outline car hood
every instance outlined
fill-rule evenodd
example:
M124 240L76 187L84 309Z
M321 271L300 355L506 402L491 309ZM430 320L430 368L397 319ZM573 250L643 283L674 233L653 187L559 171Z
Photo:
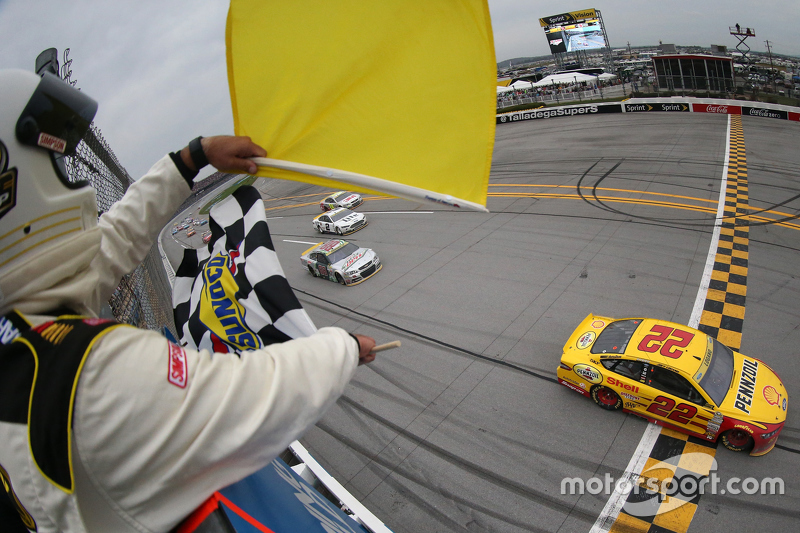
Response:
M337 224L350 224L365 218L364 214L354 212L353 213L343 218L336 221Z
M782 382L775 372L762 361L734 352L735 367L731 386L721 406L726 413L735 418L744 418L755 421L773 424L783 422L786 418L786 414L788 407L788 396Z
M359 249L346 258L334 264L335 267L345 271L349 269L362 267L372 261L377 256L373 250L366 248L359 248Z

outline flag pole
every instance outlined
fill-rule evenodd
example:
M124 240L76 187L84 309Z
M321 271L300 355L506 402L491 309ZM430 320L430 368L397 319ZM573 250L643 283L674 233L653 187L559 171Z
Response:
M487 208L480 204L431 191L370 176L342 170L269 158L255 157L251 158L258 166L291 171L322 178L334 180L377 191L413 201L428 201L452 207L465 208L481 212L489 212Z

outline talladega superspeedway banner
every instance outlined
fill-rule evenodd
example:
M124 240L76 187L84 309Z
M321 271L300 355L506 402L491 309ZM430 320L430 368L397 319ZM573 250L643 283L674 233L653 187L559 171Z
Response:
M534 109L500 114L496 115L496 124L506 124L523 121L547 119L561 117L580 116L608 113L677 112L688 112L730 114L795 121L800 121L800 110L794 107L772 104L764 104L760 106L746 105L741 101L731 100L705 100L699 101L693 98L664 98L662 99L630 99L620 103L598 104L586 104Z

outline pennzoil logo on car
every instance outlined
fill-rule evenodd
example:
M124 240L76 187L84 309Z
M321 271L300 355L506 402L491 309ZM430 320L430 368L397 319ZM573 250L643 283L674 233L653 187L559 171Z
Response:
M579 349L584 349L591 345L594 341L597 335L592 331L588 331L579 337L576 343L576 347Z
M573 371L577 374L582 377L587 381L594 384L602 382L603 378L602 374L595 368L587 364L580 363L574 366Z
M0 141L0 219L16 205L17 177L17 168L8 169L8 153L4 144Z
M759 365L757 361L745 358L743 361L742 371L739 380L734 407L750 415L749 409L752 404L756 384Z

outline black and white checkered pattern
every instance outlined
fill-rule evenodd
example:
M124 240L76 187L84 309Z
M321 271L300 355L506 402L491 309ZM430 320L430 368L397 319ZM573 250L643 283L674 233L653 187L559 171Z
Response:
M244 325L259 338L262 346L312 334L317 330L288 284L274 248L266 219L264 206L258 191L250 186L241 186L228 198L211 209L209 224L212 237L205 249L187 249L177 271L173 291L173 306L176 327L183 345L218 352L237 352L242 350L211 331L200 319L200 302L204 282L203 269L209 260L221 256L229 256L232 274L238 288L235 294L226 294L244 308Z

